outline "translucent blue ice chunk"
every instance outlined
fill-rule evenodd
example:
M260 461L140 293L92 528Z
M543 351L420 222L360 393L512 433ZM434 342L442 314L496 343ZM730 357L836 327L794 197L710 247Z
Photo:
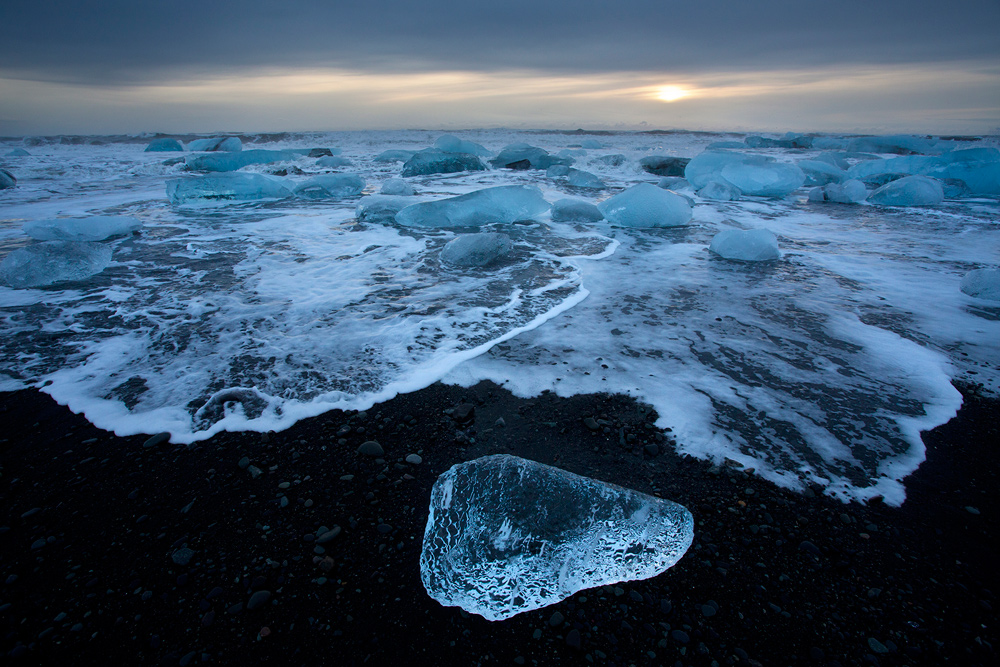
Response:
M355 212L356 219L361 222L384 223L392 223L395 219L396 214L408 206L413 204L412 198L408 196L396 196L379 194L364 197L358 202Z
M895 180L877 189L869 195L868 201L875 204L891 206L931 206L943 202L944 194L941 182L925 176L914 175Z
M562 165L569 166L574 163L574 159L570 157L560 157L551 155L543 149L522 143L515 143L507 146L489 163L496 168L505 168L522 170L531 169L545 170L554 165Z
M188 150L194 152L210 152L214 151L233 152L237 152L242 150L242 141L237 137L215 137L213 138L200 139L189 142L188 146Z
M586 171L570 168L567 174L567 182L570 186L588 189L602 189L606 187L604 181L594 174Z
M136 218L128 216L92 216L80 218L62 218L35 220L26 222L23 227L24 232L33 239L44 241L58 240L71 241L99 241L118 236L123 236L141 230L142 222Z
M985 269L975 269L966 274L961 281L960 288L963 293L973 297L995 301L1000 301L1000 268L989 268Z
M192 171L215 172L232 172L247 166L257 164L269 164L277 162L297 160L301 155L294 151L276 151L256 149L247 151L191 156L186 159L186 169Z
M592 139L586 139L581 141L581 147L584 149L589 149L593 150L600 149L604 147L602 143L596 140Z
M17 179L8 171L0 168L0 190L9 188L13 188L16 184Z
M641 158L639 162L642 169L649 173L660 176L668 177L673 176L684 176L686 165L690 162L690 158L656 155Z
M354 174L322 174L309 179L295 186L293 191L296 196L312 199L340 199L361 194L366 184L363 178Z
M385 195L404 196L412 196L417 193L411 184L400 178L392 178L384 182L380 189L380 193Z
M316 163L318 166L326 168L334 168L349 167L353 166L353 162L349 159L340 155L333 155L329 156L324 156L319 158Z
M552 205L552 209L551 216L553 221L560 222L564 221L595 222L605 219L603 215L597 206L589 202L577 199L565 198L555 201Z
M725 181L719 180L710 180L704 187L697 191L698 196L707 199L721 201L734 201L740 199L742 193L738 188Z
M859 137L852 139L848 142L848 150L858 152L879 153L883 154L890 153L902 155L933 153L938 143L925 137L909 135L888 135L886 136Z
M455 465L439 477L433 486L420 559L421 580L429 595L444 606L456 606L490 620L502 620L561 601L577 592L599 586L654 577L676 564L690 547L694 535L693 516L679 504L514 456L494 455Z
M798 162L799 169L802 169L806 176L805 185L825 185L832 182L842 182L846 177L846 172L839 167L826 161L816 160L802 160Z
M46 286L64 282L82 280L101 272L110 264L112 253L111 247L105 244L70 241L48 241L31 245L13 251L0 262L0 282L14 288L32 288Z
M563 165L552 165L546 169L546 176L550 178L557 178L566 177L570 172L570 167Z
M678 226L687 224L692 216L691 206L686 198L648 183L640 183L602 202L598 207L606 219L614 225L625 227L641 227L645 228Z
M234 200L238 201L283 198L291 196L292 191L287 182L282 179L258 174L234 173L226 173L207 176L168 180L166 186L167 197L174 203L179 204L191 200Z
M429 149L414 154L405 162L401 175L405 177L413 176L471 171L486 171L486 165L475 155L460 153L452 153Z
M548 210L550 206L536 187L523 185L512 185L489 188L442 200L413 204L401 210L396 216L396 222L401 225L415 227L475 227L492 223L508 223L535 218Z
M780 255L775 234L765 229L743 230L729 229L718 233L713 239L709 247L709 251L726 259L742 261L766 261L778 259Z
M478 143L467 140L464 140L449 134L445 134L438 138L433 146L440 151L451 153L461 153L484 157L493 154L487 149Z
M461 235L446 244L441 250L441 259L447 263L464 267L486 267L509 255L513 247L511 240L508 236L498 233L477 233Z
M1000 150L990 147L956 150L937 156L906 156L894 158L870 160L852 166L848 171L849 177L875 183L881 177L903 174L908 175L923 175L943 180L950 179L961 181L966 185L970 194L1000 194Z
M703 188L712 180L726 182L740 189L743 195L771 197L780 197L786 195L802 186L805 181L805 175L800 168L792 164L780 163L768 156L754 155L725 151L705 151L691 160L685 169L685 177L697 189Z
M158 138L152 140L145 149L145 152L172 152L183 151L184 149L180 142L175 139L169 138Z
M16 148L6 153L6 157L21 157L30 156L29 152L22 148Z
M405 162L411 158L415 153L415 151L396 149L390 149L382 152L373 158L373 161L378 162L394 162L401 161Z
M868 196L868 192L863 182L858 180L850 179L841 184L835 183L830 183L824 187L824 191L825 199L830 202L846 204L858 204L865 201Z

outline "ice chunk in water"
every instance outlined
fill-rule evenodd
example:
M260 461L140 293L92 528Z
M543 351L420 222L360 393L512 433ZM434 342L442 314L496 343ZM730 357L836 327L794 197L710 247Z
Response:
M237 137L229 137L227 138L219 137L195 140L188 143L188 147L189 151L196 152L210 152L214 151L233 152L238 152L242 150L242 141Z
M944 194L942 186L937 180L924 176L909 176L890 182L874 191L868 198L869 202L882 205L895 206L927 206L939 204L943 201Z
M167 197L174 203L178 204L190 200L255 200L288 197L293 193L285 180L259 174L227 173L208 176L168 180L166 186Z
M446 134L438 138L434 145L439 151L451 153L461 153L479 156L488 156L492 153L483 146L477 143L470 141L461 139L450 134Z
M29 152L22 148L16 148L6 153L6 157L21 157L30 156Z
M489 188L442 200L413 204L401 210L396 216L396 222L404 226L421 227L447 227L478 226L491 223L511 223L516 221L533 219L548 210L550 206L536 187L523 185L512 185Z
M597 176L591 172L570 168L567 174L567 181L570 186L589 189L602 189L606 187L605 183Z
M382 152L373 158L373 161L378 162L394 162L401 161L405 162L411 158L415 153L415 151L396 149L390 149Z
M390 223L394 221L397 213L408 206L413 205L413 200L408 196L374 195L363 197L357 205L355 214L357 221L379 223Z
M966 294L978 298L996 301L1000 301L1000 269L996 268L988 269L976 269L971 271L963 277L960 287L961 291Z
M152 140L146 147L145 152L172 152L183 151L184 149L180 142L175 139L169 138L158 138Z
M445 245L441 252L441 258L446 262L457 266L470 267L485 267L508 255L514 247L509 237L503 234L495 233L477 233L459 236Z
M686 225L692 216L692 209L686 198L648 183L640 183L602 202L598 207L608 221L615 225L625 227L665 227Z
M704 187L697 191L698 196L706 199L722 201L734 201L740 199L742 193L738 188L724 181L718 180L711 180Z
M405 162L401 175L405 177L445 173L454 173L468 171L486 171L486 166L479 158L474 155L459 153L450 153L429 149L416 153Z
M385 195L402 196L414 196L416 192L412 185L400 178L392 178L384 182L380 189L380 193Z
M553 221L559 222L566 221L596 222L602 220L604 217L599 208L592 203L577 199L565 198L553 202L551 216Z
M522 143L517 143L506 146L490 163L497 168L505 168L519 170L536 169L545 170L554 165L560 165L571 166L575 160L571 157L560 157L551 155L543 149Z
M890 153L903 155L932 153L935 149L935 142L925 138L909 135L889 135L885 136L861 137L851 139L848 145L849 150L855 152L882 153Z
M30 221L25 223L23 229L28 236L41 241L59 240L72 241L98 241L117 236L130 234L142 228L142 222L136 218L127 216L93 216L82 218L61 218Z
M805 175L801 169L795 165L777 162L772 158L766 156L745 154L725 151L705 151L691 160L685 170L685 177L697 189L703 188L712 180L724 181L738 188L744 195L770 197L780 197L786 195L802 186L805 181Z
M646 172L660 176L684 176L685 169L686 165L690 162L689 158L653 155L640 159L640 165Z
M46 241L18 249L8 255L0 264L0 281L14 288L29 288L40 287L68 281L82 280L103 271L111 261L112 248L106 244L71 241Z
M334 199L339 199L358 195L362 192L366 184L365 180L356 174L326 174L314 177L295 186L294 194L300 197L315 199L325 198Z
M777 259L780 255L775 234L765 229L742 230L729 229L718 233L713 239L709 248L710 252L714 253L726 259L744 261L767 261Z
M583 149L600 149L604 147L599 141L592 139L584 139L580 144Z
M805 185L823 185L833 182L840 183L847 177L845 171L838 166L822 160L802 160L798 162L799 169L802 169L806 176Z
M420 559L421 579L429 595L444 606L456 606L490 620L501 620L555 603L587 588L654 577L676 564L690 547L694 537L693 516L679 504L514 456L493 455L456 465L441 475L433 486Z
M353 162L347 158L339 155L322 156L316 161L317 166L328 168L334 168L349 167L353 166Z
M832 183L825 186L824 191L827 200L835 203L854 204L863 202L867 198L868 194L865 184L858 180L851 179L841 184Z
M13 188L16 184L16 179L13 174L6 170L0 168L0 190L9 188Z
M297 160L300 156L298 152L289 151L251 150L238 152L225 153L213 155L203 155L187 157L186 168L192 171L219 172L231 172L250 165L259 164L268 164L276 162Z

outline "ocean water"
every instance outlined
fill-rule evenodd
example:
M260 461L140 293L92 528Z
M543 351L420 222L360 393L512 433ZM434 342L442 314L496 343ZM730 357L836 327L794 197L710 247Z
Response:
M694 203L691 224L670 229L620 229L601 223L555 223L546 214L534 221L484 226L511 236L515 251L495 268L460 268L441 263L439 250L461 230L414 229L355 220L356 197L340 200L288 199L175 205L167 200L165 183L186 173L162 162L180 153L144 153L145 140L119 138L80 144L45 142L27 147L31 156L0 158L0 163L18 177L18 187L0 192L0 257L35 242L21 228L29 220L66 216L129 215L145 223L139 234L102 242L113 249L111 265L92 278L29 290L0 286L0 391L37 386L94 423L121 435L170 431L175 442L194 443L222 430L271 431L334 408L362 408L440 380L465 386L488 378L525 397L549 390L561 395L601 391L627 393L654 406L682 452L718 461L730 456L788 488L817 483L844 500L881 495L894 504L905 498L901 480L924 459L919 432L950 420L962 401L952 381L983 383L986 392L1000 395L1000 303L967 296L958 287L966 272L1000 263L1000 202L992 197L949 199L934 208L896 208L807 203L805 187L783 198L715 202L682 190ZM534 184L550 202L570 195L596 203L633 184L660 180L639 168L639 158L653 154L693 157L712 141L742 139L742 135L613 133L596 137L604 148L581 151L574 166L600 175L609 188L583 191L538 171L493 170L408 178L420 202L499 185ZM403 165L372 160L382 150L431 147L440 132L397 131L279 135L246 148L338 148L355 164L335 171L361 175L372 194ZM728 228L767 228L777 235L782 257L769 263L731 262L708 254L713 234ZM559 133L491 130L460 133L495 152L521 141L556 152L595 138ZM285 167L293 184L328 170L305 156L293 162L245 167L242 172L267 173ZM813 157L820 151L747 149L791 162ZM615 153L627 158L618 167L597 159ZM0 142L1 156L21 142ZM997 145L992 138L964 145Z

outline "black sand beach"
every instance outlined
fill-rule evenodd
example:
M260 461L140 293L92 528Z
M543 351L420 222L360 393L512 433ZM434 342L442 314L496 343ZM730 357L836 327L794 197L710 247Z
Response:
M196 446L145 445L147 436L120 438L98 429L36 390L0 394L0 654L5 664L546 665L996 665L997 657L997 447L1000 404L964 387L965 405L955 420L925 434L929 460L907 480L908 501L901 507L847 505L825 497L784 491L734 466L718 467L674 454L670 434L655 430L652 410L622 396L519 399L487 382L471 389L435 385L356 414L334 411L273 434L223 434ZM695 543L679 564L656 578L585 591L557 605L494 624L431 600L420 583L418 560L431 485L450 465L490 453L510 453L680 502L696 516ZM381 443L385 460L356 453L368 439ZM584 424L588 416L600 421L598 431ZM403 462L416 452L420 464Z

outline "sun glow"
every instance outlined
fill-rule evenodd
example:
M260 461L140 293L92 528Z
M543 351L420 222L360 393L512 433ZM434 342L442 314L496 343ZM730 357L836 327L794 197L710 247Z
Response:
M656 93L656 98L662 101L669 102L676 101L689 96L689 91L679 86L673 85L659 87Z

